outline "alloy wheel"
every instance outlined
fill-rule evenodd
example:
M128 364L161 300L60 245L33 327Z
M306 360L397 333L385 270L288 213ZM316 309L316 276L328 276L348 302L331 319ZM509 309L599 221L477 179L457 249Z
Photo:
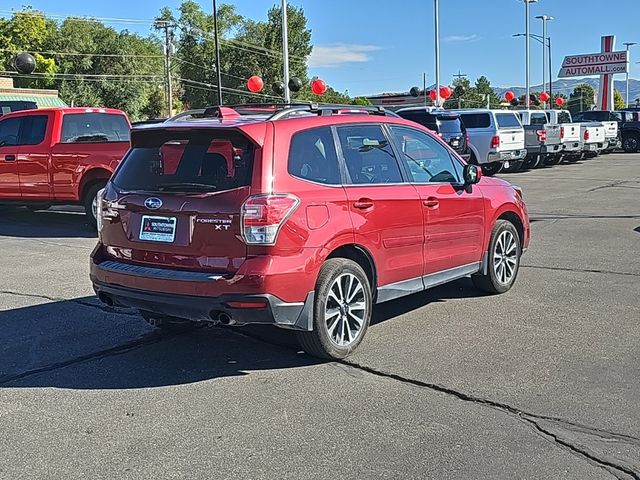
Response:
M517 255L517 240L511 231L505 230L500 233L495 245L493 255L493 266L496 278L501 284L506 285L512 281L515 275L518 260Z
M331 342L341 347L349 346L357 339L362 331L368 308L363 285L357 277L350 273L343 273L335 279L331 286L325 303L324 316L327 332Z

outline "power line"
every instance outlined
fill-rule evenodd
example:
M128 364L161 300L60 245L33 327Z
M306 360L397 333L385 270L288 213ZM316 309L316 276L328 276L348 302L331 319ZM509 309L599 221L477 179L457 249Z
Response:
M144 58L163 58L163 55L130 54L114 54L92 53L68 52L44 51L26 50L4 49L0 48L0 52L15 53L21 53L25 52L35 54L47 55L70 56L84 56L107 57Z
M28 76L43 77L59 77L61 78L66 77L75 78L80 77L104 79L117 78L136 78L159 79L163 77L159 75L142 75L120 74L96 74L64 73L50 73L52 74L37 72L33 72ZM17 76L16 72L10 71L0 71L0 75Z

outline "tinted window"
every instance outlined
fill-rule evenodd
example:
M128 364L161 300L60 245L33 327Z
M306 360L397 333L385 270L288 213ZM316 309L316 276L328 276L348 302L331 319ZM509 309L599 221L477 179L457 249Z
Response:
M400 170L392 149L380 126L376 125L363 125L361 126L343 126L337 128L338 135L351 183L356 184L374 184L397 183L402 181Z
M23 117L23 125L22 132L19 144L22 145L37 145L43 142L45 138L48 117L44 115L30 116Z
M562 111L558 113L558 123L571 123L571 117L569 113L565 111Z
M18 141L18 135L20 128L22 118L8 118L0 121L0 146L13 146L17 145Z
M497 113L496 116L497 123L499 128L521 128L521 124L516 115L512 113ZM543 116L544 119L544 113Z
M61 139L62 143L91 142L116 142L129 141L129 132L130 128L126 119L123 115L102 113L81 113L77 114L64 114Z
M543 125L547 123L547 118L545 114L543 113L532 113L531 116L531 120L530 124L533 125ZM501 127L503 127L503 126L500 119L499 118L498 122ZM508 125L504 125L505 127ZM498 114L501 115L503 114Z
M461 121L459 117L446 116L437 116L438 130L436 130L440 133L453 134L459 134L463 131L463 127Z
M291 142L288 166L288 170L291 175L304 179L326 184L340 184L340 172L331 129L327 127L323 127L300 132L294 135Z
M416 111L404 111L398 113L401 117L411 121L413 121L430 129L435 131L437 127L436 122L436 118L432 115L427 113L427 112L415 110Z
M491 123L490 116L488 113L466 113L461 115L461 117L464 125L467 129L472 128L486 128L490 127Z
M458 170L455 164L459 163L453 160L448 150L435 139L425 133L405 127L398 127L392 126L391 130L400 147L413 181L417 183L444 182L455 183L459 182Z
M187 132L147 132L137 140L136 144L125 158L113 177L113 183L119 188L126 190L192 192L214 192L250 185L251 181L254 150L252 144L240 133L219 131L215 136L209 132L193 131Z

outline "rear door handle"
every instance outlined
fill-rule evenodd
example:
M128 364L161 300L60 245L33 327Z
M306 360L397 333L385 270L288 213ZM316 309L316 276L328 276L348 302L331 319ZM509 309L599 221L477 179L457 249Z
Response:
M10 155L5 155L5 161L15 161L16 159L15 155L9 154Z
M434 197L428 197L427 199L423 200L423 205L428 208L437 208L439 205L439 201Z
M353 207L359 209L364 210L372 208L374 205L372 200L367 198L361 198L353 203Z

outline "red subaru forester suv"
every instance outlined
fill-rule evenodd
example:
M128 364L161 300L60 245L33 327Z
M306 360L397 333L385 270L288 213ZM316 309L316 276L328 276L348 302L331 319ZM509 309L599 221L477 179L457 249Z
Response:
M508 291L516 279L521 254L528 246L530 235L528 215L520 189L501 179L482 177L478 167L467 164L430 130L376 107L294 105L280 106L214 107L162 123L132 129L131 148L102 193L98 205L99 242L91 256L91 280L100 299L110 305L135 307L150 324L163 328L187 321L212 322L225 325L270 324L296 331L302 346L308 353L325 358L345 358L362 342L375 305L469 275L479 289L496 294Z

